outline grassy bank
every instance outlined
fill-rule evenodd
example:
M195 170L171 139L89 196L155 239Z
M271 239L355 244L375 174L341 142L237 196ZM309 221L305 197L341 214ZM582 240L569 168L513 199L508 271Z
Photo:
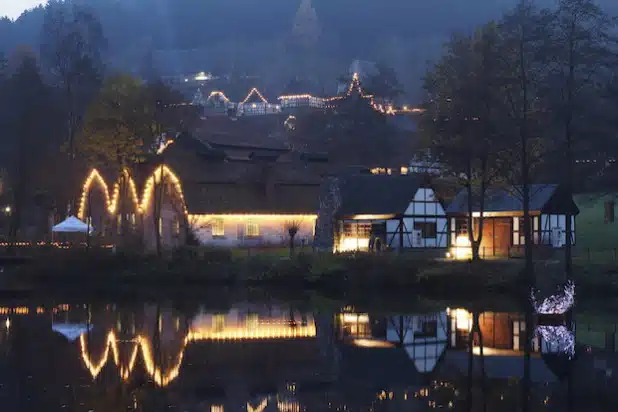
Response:
M528 283L522 276L523 265L521 260L469 262L432 260L417 254L363 254L335 255L328 253L298 253L293 258L283 257L277 254L239 254L220 249L183 250L165 258L132 254L111 254L98 251L73 251L45 257L14 268L7 269L0 276L2 283L0 290L11 291L19 290L23 291L61 289L112 291L145 289L230 288L242 289L265 287L281 290L316 291L327 297L339 297L351 294L381 296L422 294L429 298L467 300L491 295L504 294L524 298L529 295ZM575 280L579 293L618 296L618 265L611 263L576 265ZM536 262L537 286L545 293L550 293L564 281L562 265L559 261Z
M298 253L292 259L275 254L238 254L222 249L185 250L163 259L152 256L77 251L61 253L32 261L4 274L4 287L24 290L46 288L64 288L73 285L83 288L96 288L101 289L131 287L149 288L198 286L237 287L270 287L283 289L318 290L338 295L359 290L375 293L411 293L423 291L443 295L451 293L462 294L476 294L489 290L502 291L509 290L518 279L519 265L515 262L482 262L478 264L463 262L441 262L416 254L363 254L335 255L328 253Z

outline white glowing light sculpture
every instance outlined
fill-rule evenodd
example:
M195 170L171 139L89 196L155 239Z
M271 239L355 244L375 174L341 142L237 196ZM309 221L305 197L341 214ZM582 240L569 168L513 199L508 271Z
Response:
M562 293L545 298L541 303L537 302L534 290L531 291L531 302L537 314L548 315L559 315L564 314L570 310L574 304L575 300L575 286L573 282L569 280L566 284ZM545 342L565 353L570 359L574 356L575 350L575 338L573 333L566 325L539 325L536 329L536 334Z
M536 330L536 334L545 342L565 353L571 360L575 353L575 337L572 331L570 331L566 326L562 325L560 326L537 326Z
M558 295L553 295L545 299L540 303L537 302L534 290L531 291L531 301L535 311L539 314L564 314L574 305L575 293L575 284L570 280L564 287L563 293Z

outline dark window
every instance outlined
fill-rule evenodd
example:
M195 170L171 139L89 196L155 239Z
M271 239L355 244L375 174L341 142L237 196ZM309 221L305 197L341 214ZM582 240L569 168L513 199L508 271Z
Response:
M431 321L425 321L421 322L419 329L414 334L415 337L422 337L426 338L433 337L437 337L437 320L433 320Z
M437 224L434 222L415 222L414 225L414 230L420 230L421 232L421 236L424 238L436 238L437 232Z

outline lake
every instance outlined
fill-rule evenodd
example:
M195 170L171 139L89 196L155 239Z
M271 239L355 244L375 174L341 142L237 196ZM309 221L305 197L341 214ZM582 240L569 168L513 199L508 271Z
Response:
M545 320L507 305L471 305L475 310L448 301L406 305L396 311L373 305L317 299L288 301L284 299L236 297L228 301L212 290L202 298L196 292L191 297L170 299L125 297L116 300L91 297L80 300L46 296L0 303L0 410L10 412L92 411L97 412L128 411L289 412L314 411L422 411L436 409L463 411L613 411L618 400L617 313L594 304L577 306L568 317Z

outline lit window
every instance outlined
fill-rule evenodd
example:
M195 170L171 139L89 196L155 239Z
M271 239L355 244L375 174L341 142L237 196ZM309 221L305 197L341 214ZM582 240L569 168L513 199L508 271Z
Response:
M121 234L122 222L122 218L120 214L117 217L117 233L120 234Z
M159 235L162 235L163 231L163 220L164 219L160 218L158 220L158 229Z
M219 218L216 219L213 219L211 227L212 232L212 236L225 236L224 220Z
M136 224L136 217L135 213L132 213L131 216L131 223L134 227Z
M260 235L259 230L259 226L257 222L253 221L248 221L246 227L246 236L249 237L257 237Z

